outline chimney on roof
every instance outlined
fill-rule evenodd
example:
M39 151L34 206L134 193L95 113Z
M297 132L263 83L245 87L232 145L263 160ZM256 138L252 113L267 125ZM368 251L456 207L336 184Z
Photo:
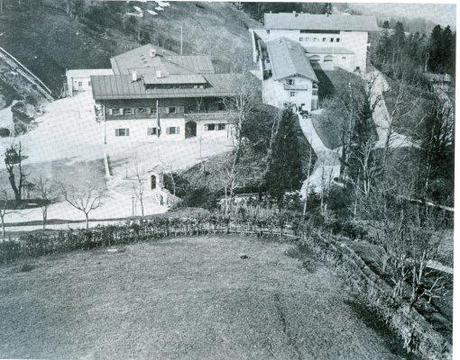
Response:
M162 78L163 76L162 72L160 71L162 70L157 70L156 73L156 77L158 78Z
M132 76L132 82L137 82L139 79L138 74L136 70L133 70L131 74Z
M152 57L152 58L156 56L156 49L152 48L150 50L150 57Z

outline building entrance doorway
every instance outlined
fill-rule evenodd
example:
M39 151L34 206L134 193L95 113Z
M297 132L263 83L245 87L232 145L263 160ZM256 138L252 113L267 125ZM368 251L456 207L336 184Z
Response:
M188 121L185 125L185 138L195 137L197 134L197 126L196 122L192 121Z

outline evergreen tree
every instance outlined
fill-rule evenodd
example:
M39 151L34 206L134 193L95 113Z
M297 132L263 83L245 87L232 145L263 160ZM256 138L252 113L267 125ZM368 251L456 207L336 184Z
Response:
M396 62L401 60L401 54L406 42L406 38L404 30L404 27L402 23L398 21L395 26L394 31L391 37L391 42L393 46L394 49L393 54L393 62Z
M429 58L428 65L429 69L433 72L440 72L442 67L443 59L443 55L442 46L443 42L442 39L443 35L441 26L439 24L433 28L430 39L429 52Z
M373 146L375 139L375 134L369 97L365 97L359 110L355 122L351 137L350 152L348 164L346 164L348 176L352 179L355 184L363 184L370 181L369 176L369 168L374 167Z
M300 189L302 178L302 167L297 134L297 128L296 124L297 118L291 109L285 109L282 114L276 139L273 145L273 151L266 180L267 188L270 196L276 200L279 208L283 208L284 196L286 192L296 191Z
M439 98L438 99L434 94L432 100L427 102L426 116L424 120L421 139L421 147L418 173L418 192L423 198L450 205L453 200L454 172L454 116L446 108Z
M332 3L325 3L323 6L321 13L322 11L322 13L327 15L331 15L333 11Z
M392 56L393 49L392 44L390 37L389 32L386 28L381 34L378 41L375 52L377 65L380 66L386 63Z

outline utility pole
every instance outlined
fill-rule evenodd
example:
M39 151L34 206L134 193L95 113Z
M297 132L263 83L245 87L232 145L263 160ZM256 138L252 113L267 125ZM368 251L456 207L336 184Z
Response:
M160 100L156 99L156 111L157 129L157 137L160 137L161 132L160 121L159 103L159 101Z
M183 28L184 27L180 26L180 54L182 57L183 53Z

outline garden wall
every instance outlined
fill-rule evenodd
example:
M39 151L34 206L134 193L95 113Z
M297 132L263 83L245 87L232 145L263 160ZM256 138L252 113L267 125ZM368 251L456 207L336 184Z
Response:
M345 244L340 242L329 236L327 238L315 232L312 237L313 243L309 242L319 257L337 270L339 276L345 280L353 289L366 298L367 306L376 311L385 321L402 339L406 350L424 359L437 360L452 359L452 346L441 334L436 331L426 319L406 302L393 299L392 294L392 288L367 266L363 260L350 248ZM307 241L306 237L302 235L303 241Z

